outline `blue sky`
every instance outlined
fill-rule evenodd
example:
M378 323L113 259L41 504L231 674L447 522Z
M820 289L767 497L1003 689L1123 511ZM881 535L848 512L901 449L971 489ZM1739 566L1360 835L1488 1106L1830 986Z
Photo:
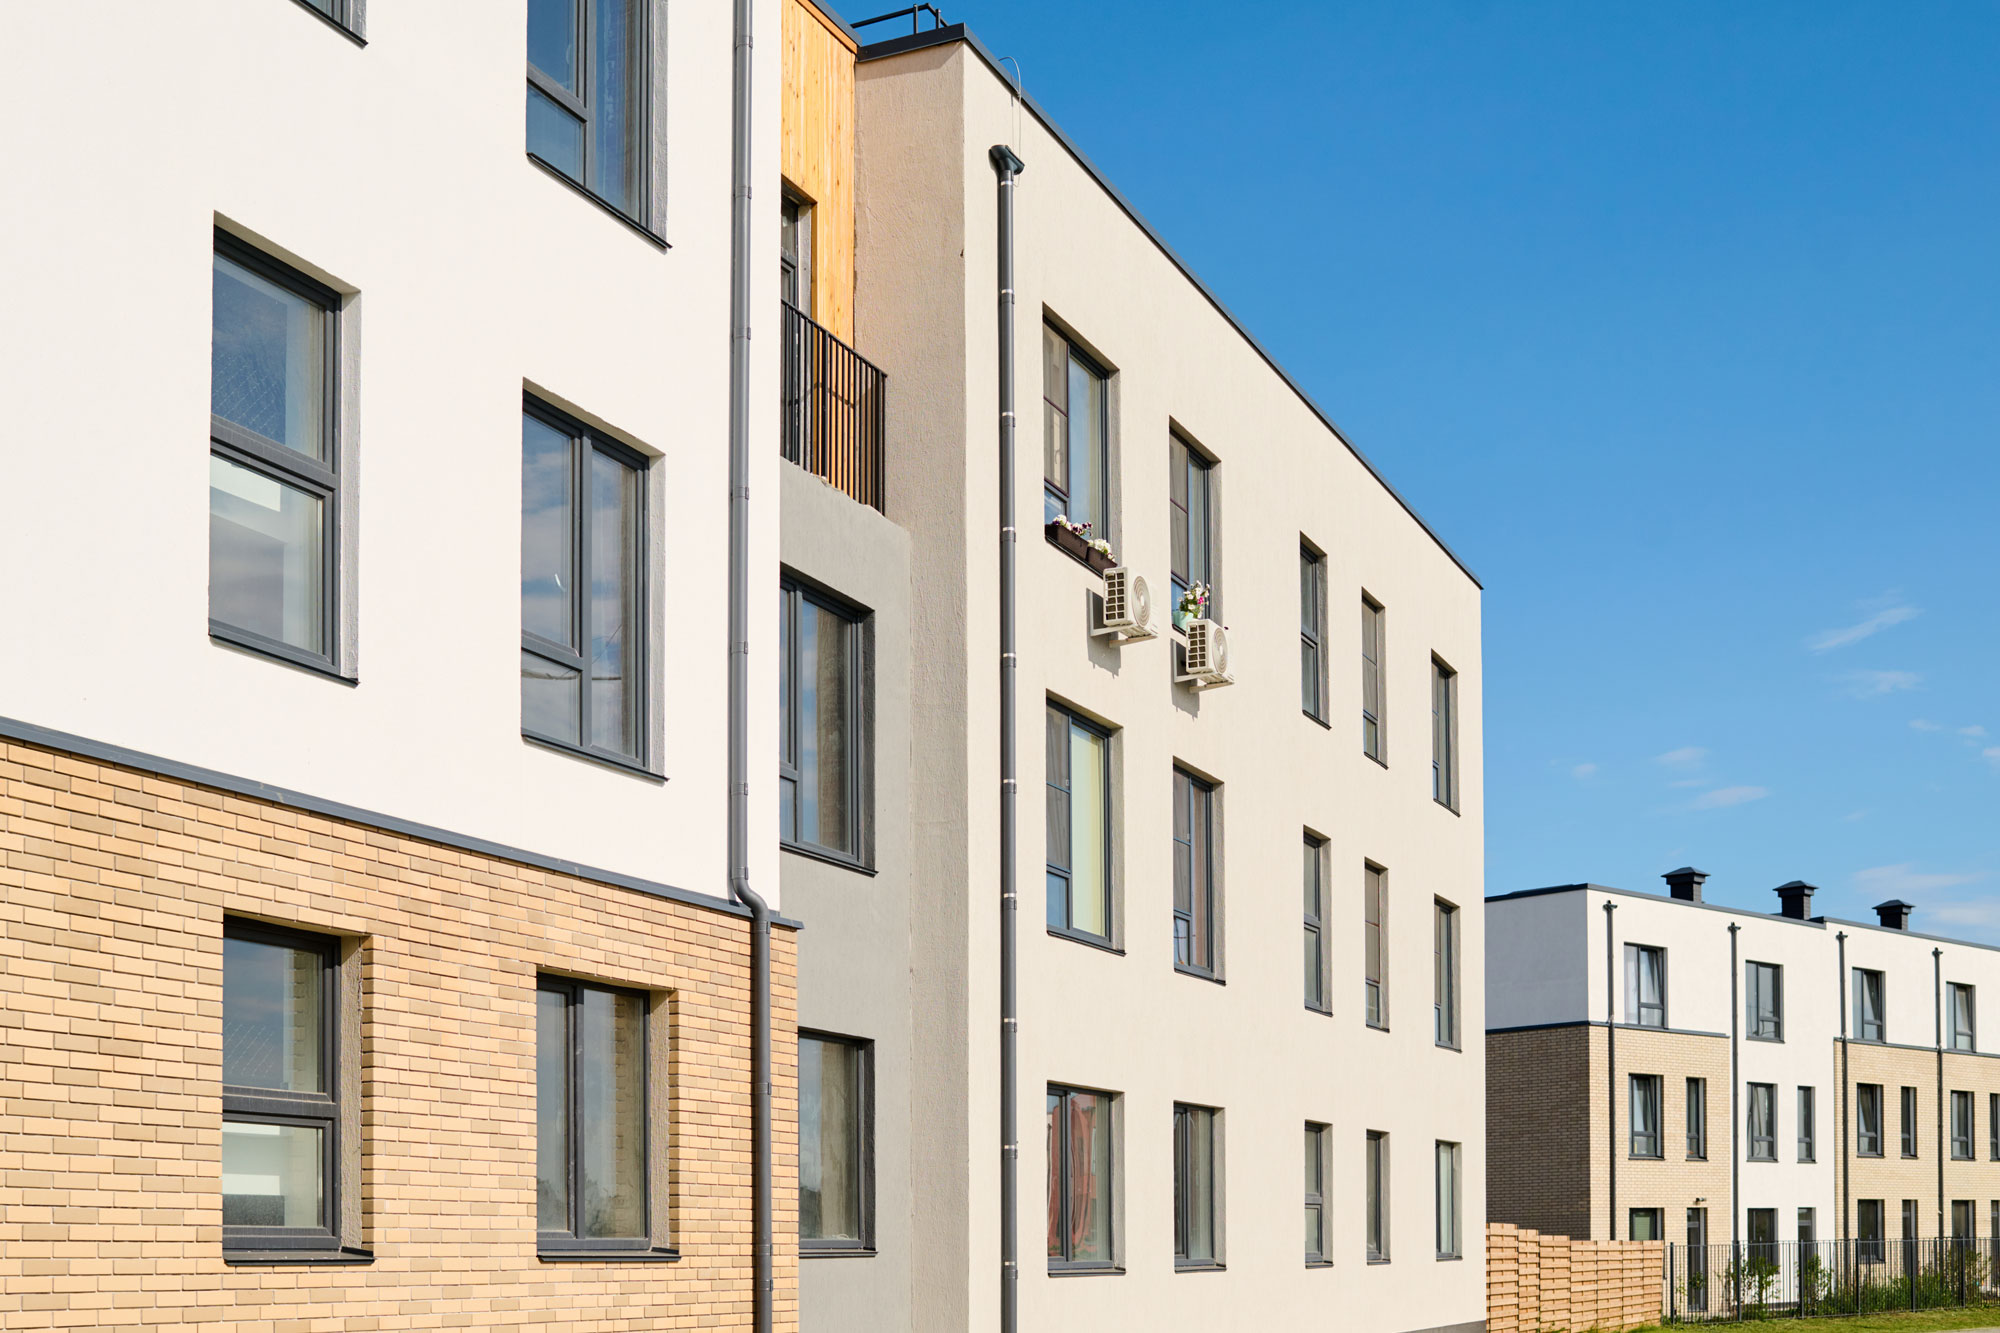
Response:
M1484 580L1488 892L1585 879L1643 890L1685 862L1711 871L1710 899L1774 911L1773 885L1798 877L1822 886L1817 908L1850 917L1893 895L1919 904L1914 927L2000 941L2000 535L2000 4L1474 2L1244 5L1123 0L951 0L945 13L1021 63L1028 89L1460 552Z

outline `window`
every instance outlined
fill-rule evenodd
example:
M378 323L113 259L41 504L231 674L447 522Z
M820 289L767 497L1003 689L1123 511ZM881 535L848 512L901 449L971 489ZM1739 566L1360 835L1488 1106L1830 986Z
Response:
M1973 1200L1952 1200L1951 1205L1951 1236L1955 1241L1971 1238L1975 1233L1975 1205Z
M542 977L537 992L538 1244L543 1251L643 1251L649 1246L648 1008L644 995L558 978Z
M1389 1022L1386 983L1387 950L1386 945L1386 870L1368 863L1364 869L1364 978L1365 1020L1369 1026L1386 1029Z
M217 231L213 261L212 305L209 630L216 638L329 672L336 671L339 457L337 442L337 293Z
M1326 558L1303 543L1300 548L1301 707L1306 715L1323 723L1328 721L1326 665L1324 646L1326 634Z
M1389 1245L1389 1136L1385 1132L1367 1131L1365 1143L1365 1225L1367 1258L1371 1262L1388 1262L1390 1258Z
M1050 1085L1047 1094L1047 1124L1049 1187L1048 1220L1048 1256L1051 1269L1111 1268L1113 1264L1112 1200L1113 1170L1112 1097L1108 1094Z
M781 296L784 302L810 317L814 314L812 259L812 206L787 189L781 201Z
M282 1251L338 1248L339 1219L338 961L336 941L245 921L225 921L223 949L224 1053L222 1080L222 1175L224 1247L235 1250Z
M299 0L309 9L331 20L336 24L353 32L355 15L354 10L354 0Z
M1051 930L1105 943L1110 937L1110 850L1109 735L1053 703L1047 709L1047 924Z
M799 1034L799 1205L801 1248L806 1252L850 1252L872 1248L872 1043L817 1034Z
M1706 1160L1706 1079L1690 1077L1686 1081L1686 1122L1687 1156L1689 1160Z
M1436 1219L1435 1228L1437 1257L1441 1260L1462 1258L1460 1182L1461 1144L1439 1141L1436 1145Z
M1990 1093L1989 1098L1989 1160L2000 1161L2000 1093ZM1993 1234L2000 1239L2000 1228L1996 1228Z
M1658 1241L1663 1239L1663 1210L1656 1208L1631 1208L1628 1213L1628 1239L1636 1241Z
M529 738L627 766L645 763L644 647L648 636L643 568L646 461L634 451L594 435L579 423L530 398L523 411L522 574L522 731Z
M1752 1040L1782 1041L1783 1037L1782 1004L1782 970L1778 965L1750 961L1746 968L1746 1000L1748 1035Z
M1796 1214L1797 1239L1803 1245L1812 1245L1816 1240L1816 1210L1811 1207L1799 1207Z
M1331 1263L1325 1200L1328 1169L1327 1157L1330 1126L1307 1121L1304 1128L1304 1228L1305 1262L1309 1267Z
M1629 944L1624 946L1625 980L1625 1020L1627 1024L1656 1028L1666 1028L1666 952L1662 948Z
M1093 537L1108 540L1107 375L1062 335L1045 325L1044 403L1045 411L1045 523L1064 515L1072 523L1090 525Z
M1976 1051L1975 1010L1974 986L1958 983L1950 983L1947 988L1951 1029L1951 1050L1971 1052Z
M1971 1091L1951 1091L1951 1157L1955 1160L1972 1160L1974 1156L1975 1129L1974 1125L1975 1111L1974 1096Z
M1217 1267L1220 1259L1217 1196L1217 1112L1211 1108L1179 1104L1174 1105L1175 1262L1177 1267Z
M1875 1084L1859 1084L1856 1089L1857 1155L1865 1157L1880 1157L1884 1155L1883 1136L1883 1086Z
M1886 1019L1884 998L1884 978L1882 972L1855 968L1853 975L1854 1003L1856 1035L1859 1040L1877 1042L1886 1041Z
M1685 1214L1685 1236L1687 1268L1686 1297L1690 1311L1705 1312L1708 1308L1708 1292L1707 1209L1703 1207L1689 1207Z
M1459 970L1458 953L1459 913L1455 906L1440 899L1434 902L1434 1040L1437 1045L1456 1049L1459 1044Z
M1797 1161L1804 1163L1816 1161L1815 1087L1800 1085L1797 1089L1797 1135L1796 1139Z
M1175 628L1185 624L1179 610L1182 594L1195 585L1208 590L1207 617L1213 619L1219 616L1215 577L1216 571L1213 519L1213 463L1178 435L1170 435L1170 569L1175 608Z
M868 733L863 687L864 618L787 579L781 584L779 658L780 692L780 833L783 843L859 863L865 860L864 738Z
M1364 754L1386 766L1384 650L1384 607L1363 595L1361 625L1362 671L1362 734Z
M1457 673L1434 656L1432 662L1433 740L1433 799L1456 812L1459 804L1457 761Z
M1878 1199L1865 1199L1858 1202L1857 1223L1858 1261L1865 1263L1884 1263L1885 1202Z
M1911 1086L1901 1087L1900 1106L1900 1127L1901 1155L1906 1158L1918 1157L1917 1089Z
M1173 906L1174 955L1176 969L1210 977L1216 974L1215 942L1214 843L1214 788L1178 767L1173 772L1174 901Z
M1901 1235L1903 1239L1903 1268L1905 1273L1914 1276L1920 1272L1918 1237L1919 1237L1918 1201L1914 1199L1904 1199L1901 1206Z
M1658 1158L1662 1156L1661 1133L1661 1077L1657 1075L1634 1074L1629 1076L1630 1128L1629 1155L1634 1158Z
M1308 832L1303 838L1303 977L1305 1006L1325 1013L1330 1006L1326 976L1326 944L1324 928L1326 844Z
M1747 1121L1748 1159L1752 1161L1776 1161L1775 1085L1751 1082L1747 1087L1748 1098Z
M526 141L529 155L625 216L644 221L648 122L646 0L528 0Z
M1777 1231L1777 1210L1773 1208L1751 1208L1747 1210L1747 1229L1749 1244L1749 1257L1751 1264L1756 1266L1775 1265L1778 1258Z

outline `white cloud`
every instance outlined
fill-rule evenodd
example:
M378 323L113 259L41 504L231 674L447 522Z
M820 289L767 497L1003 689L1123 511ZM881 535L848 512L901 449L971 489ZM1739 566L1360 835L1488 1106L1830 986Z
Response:
M1924 719L1912 719L1909 724L1911 729L1921 732L1930 733L1938 732L1943 729L1938 723Z
M1575 765L1571 771L1573 777L1580 780L1588 779L1598 772L1598 764L1586 762Z
M1698 788L1710 785L1711 780L1706 778L1675 779L1667 784L1670 788L1680 789L1689 788Z
M1985 758L1993 762L1996 766L2000 766L2000 746L1986 748L1981 752Z
M1846 673L1841 679L1851 697L1862 699L1917 689L1923 679L1919 673L1899 670L1869 670Z
M1986 729L1978 724L1959 728L1957 734L1970 738L1982 738L1986 736Z
M1906 862L1857 870L1853 876L1855 885L1869 895L1878 893L1891 897L1925 893L1976 882L1985 877L1978 873L1926 873L1916 871L1914 863Z
M1886 608L1853 625L1838 629L1823 631L1806 639L1805 645L1811 653L1820 654L1864 640L1886 629L1914 618L1920 614L1920 609L1907 605L1894 605Z
M1695 746L1689 746L1673 750L1656 756L1656 762L1669 767L1689 767L1699 764L1708 754L1706 748Z
M1695 799L1690 808L1694 810L1704 810L1730 807L1763 799L1770 794L1767 788L1755 786L1732 786L1718 789L1704 793Z
M1842 817L1843 822L1857 822L1867 817L1869 811L1865 809L1861 809L1850 812Z

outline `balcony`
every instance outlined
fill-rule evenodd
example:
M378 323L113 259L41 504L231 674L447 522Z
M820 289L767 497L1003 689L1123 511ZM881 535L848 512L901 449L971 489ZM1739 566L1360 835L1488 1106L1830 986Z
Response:
M883 509L886 374L787 301L783 303L782 456L822 478L858 502Z

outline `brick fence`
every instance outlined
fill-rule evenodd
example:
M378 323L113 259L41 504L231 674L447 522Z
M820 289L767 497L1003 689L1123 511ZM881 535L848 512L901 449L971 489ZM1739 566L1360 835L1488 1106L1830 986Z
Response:
M1487 1333L1542 1333L1546 1331L1623 1330L1657 1323L1661 1317L1662 1247L1660 1242L1575 1240L1501 1224L1487 1225Z

